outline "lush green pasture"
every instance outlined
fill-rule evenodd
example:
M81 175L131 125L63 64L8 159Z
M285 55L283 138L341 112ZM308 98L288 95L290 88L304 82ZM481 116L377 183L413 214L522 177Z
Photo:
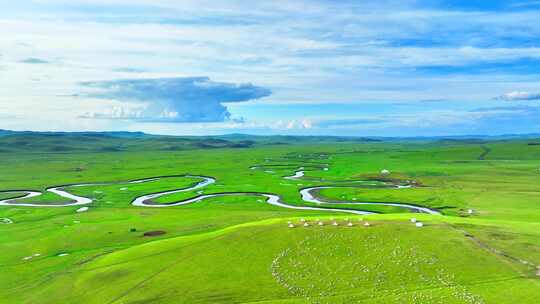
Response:
M90 303L132 303L143 302L166 303L249 302L275 300L286 302L320 302L373 300L392 298L401 303L418 299L424 303L434 302L455 303L477 303L468 299L503 300L526 301L536 294L534 279L520 276L520 267L500 260L495 256L487 254L456 232L443 225L433 224L420 232L406 221L374 221L372 227L319 227L288 229L283 221L271 220L231 227L218 231L157 241L130 247L88 262L78 268L77 272L59 274L42 289L33 294L34 300L47 298L52 303L86 301ZM66 286L71 288L70 294L53 292ZM381 262L381 256L386 256L385 262ZM442 235L443 239L433 242Z
M0 303L410 303L536 303L540 296L540 281L535 266L540 264L540 146L528 146L526 141L491 142L474 144L455 142L304 142L274 145L275 140L263 139L249 144L250 148L234 147L237 143L206 140L204 144L227 145L226 149L203 147L194 139L181 141L185 149L170 149L171 144L162 139L123 139L118 143L107 138L106 143L92 142L92 151L70 151L0 152L0 190L23 189L42 191L52 186L82 183L104 183L100 185L64 188L69 192L94 199L87 212L75 213L76 207L44 208L0 205L0 219L9 218L12 224L0 223ZM168 175L200 175L216 177L217 182L204 188L162 197L156 203L169 203L199 195L224 192L259 192L279 194L290 205L305 205L298 192L301 188L320 185L336 185L349 187L320 190L319 195L332 202L328 207L348 207L386 213L362 217L318 211L299 211L267 205L260 196L232 196L210 199L184 206L155 208L131 206L132 200L140 195L187 187L196 183L197 179L180 176L131 185L129 180ZM398 202L438 208L445 216L411 214L397 207L343 205L345 201L370 202ZM405 184L415 181L419 187L405 189L370 187L352 180ZM46 203L66 201L50 193L27 201ZM283 179L304 165L307 177L297 180ZM427 225L418 229L409 220L413 216ZM74 142L65 143L55 137L53 145L75 147ZM164 231L160 236L143 236L149 231ZM303 228L300 218L309 219L311 226ZM32 145L30 140L17 139L23 146ZM381 169L390 169L391 175L381 176ZM287 228L288 219L296 224L296 229ZM316 219L324 220L325 226L316 226ZM118 152L101 148L119 146ZM332 216L340 226L330 225ZM0 199L15 196L0 193ZM355 227L345 227L350 220ZM371 227L362 226L367 220Z

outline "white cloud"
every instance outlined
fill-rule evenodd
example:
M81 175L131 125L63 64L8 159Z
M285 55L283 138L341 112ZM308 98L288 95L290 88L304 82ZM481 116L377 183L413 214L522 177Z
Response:
M540 100L540 93L536 93L521 91L513 91L504 94L496 98L508 101L513 101L534 100Z
M276 122L272 124L263 124L259 126L261 126L273 129L278 129L298 130L309 129L313 128L313 124L311 120L309 119L302 119L298 120L294 119L292 120L279 120Z
M504 11L492 12L431 9L417 6L414 1L363 1L359 2L297 1L274 1L270 2L234 0L223 2L204 0L86 0L23 0L12 4L0 16L0 82L0 108L9 108L16 117L30 117L26 110L10 105L15 102L28 106L37 113L66 120L83 115L91 117L139 118L147 114L148 109L139 104L135 109L127 105L81 97L74 99L58 98L78 91L78 83L98 79L117 79L136 77L143 79L189 77L204 75L218 82L237 83L251 82L259 86L271 88L274 94L260 102L286 103L358 103L378 101L412 101L426 99L464 100L473 103L492 99L492 92L506 92L518 87L525 92L511 92L500 99L517 100L533 100L540 81L535 73L513 73L501 67L482 76L467 70L468 66L499 63L510 65L516 61L540 61L540 49L535 42L540 33L539 12L534 10ZM299 117L295 119L284 119L280 129L317 129L316 119ZM463 74L456 76L443 73L427 76L417 72L417 68L441 66L463 68ZM153 116L173 120L183 116L181 111L171 106L152 110ZM45 59L51 64L21 64L25 58ZM20 11L14 10L20 2L36 4L29 10L25 4ZM20 125L37 121L20 119ZM269 113L262 113L257 117L246 117L251 121ZM106 124L102 118L96 125Z

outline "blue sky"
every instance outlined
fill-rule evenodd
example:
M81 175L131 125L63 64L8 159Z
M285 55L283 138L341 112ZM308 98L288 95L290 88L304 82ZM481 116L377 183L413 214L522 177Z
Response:
M128 130L167 134L217 134L232 133L322 135L395 136L527 133L540 132L540 1L408 1L279 1L65 0L22 0L0 6L0 128L20 130Z

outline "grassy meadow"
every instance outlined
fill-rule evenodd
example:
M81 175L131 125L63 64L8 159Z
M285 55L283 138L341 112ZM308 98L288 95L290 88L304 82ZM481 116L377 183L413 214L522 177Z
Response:
M23 134L0 137L0 191L19 190L44 191L49 187L82 183L105 183L83 187L64 187L65 191L93 199L87 212L77 213L79 206L47 208L0 205L0 303L378 303L538 303L540 299L540 193L540 146L523 139L482 141L444 140L379 141L363 139L260 137L187 138L80 134L71 136ZM160 197L155 204L171 203L203 194L230 192L261 192L279 194L289 205L316 206L302 201L298 190L311 186L332 185L340 187L319 190L317 195L333 203L321 207L353 208L378 213L362 216L333 212L293 210L270 205L257 195L217 197L182 206L155 208L131 206L132 200L141 195L188 187L198 180L181 175L214 176L216 182L200 189ZM401 207L347 204L347 202L392 202L419 205L439 210L443 215L414 214ZM41 196L19 201L51 204L65 203L70 200L45 191ZM175 176L138 184L127 183L132 180L160 176ZM383 187L383 183L408 184L413 181L418 186L410 188ZM301 167L305 168L305 178L285 179ZM22 195L0 192L0 200ZM409 220L413 217L424 223L419 229ZM390 175L380 175L382 169L390 170ZM289 220L297 227L287 228ZM302 218L310 225L304 228Z

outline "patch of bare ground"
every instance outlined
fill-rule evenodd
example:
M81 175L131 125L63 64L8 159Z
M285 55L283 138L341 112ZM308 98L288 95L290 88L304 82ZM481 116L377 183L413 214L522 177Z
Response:
M158 236L166 234L166 231L158 230L154 230L156 231L148 231L143 234L143 237L151 237Z

